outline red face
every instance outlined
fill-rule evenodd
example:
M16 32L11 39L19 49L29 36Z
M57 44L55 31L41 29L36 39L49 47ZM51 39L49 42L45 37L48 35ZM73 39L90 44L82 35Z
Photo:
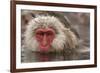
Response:
M39 47L40 51L45 51L45 52L49 50L51 44L55 36L55 31L51 28L46 28L42 29L44 28L40 28L36 30L36 38L39 43Z

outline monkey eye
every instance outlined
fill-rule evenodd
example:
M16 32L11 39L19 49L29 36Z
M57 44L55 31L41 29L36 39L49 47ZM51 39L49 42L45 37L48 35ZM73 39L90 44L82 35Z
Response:
M45 33L48 35L52 35L54 33L50 32Z
M42 36L45 34L42 32L39 32L35 34Z

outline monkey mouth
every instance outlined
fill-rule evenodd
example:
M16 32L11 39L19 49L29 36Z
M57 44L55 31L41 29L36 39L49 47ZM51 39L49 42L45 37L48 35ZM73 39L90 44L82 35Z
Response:
M49 50L49 46L48 45L46 46L40 46L40 51L44 52L48 52Z

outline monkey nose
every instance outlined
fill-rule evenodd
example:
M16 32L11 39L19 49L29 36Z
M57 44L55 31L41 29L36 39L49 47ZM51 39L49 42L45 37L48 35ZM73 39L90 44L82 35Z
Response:
M43 46L46 46L47 44L47 40L45 35L44 35L42 43Z
M46 46L47 44L47 42L45 41L43 41L43 46Z

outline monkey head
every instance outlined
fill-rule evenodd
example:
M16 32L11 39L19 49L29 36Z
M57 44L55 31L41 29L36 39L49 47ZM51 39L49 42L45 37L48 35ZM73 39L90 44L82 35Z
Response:
M78 44L77 38L75 34L73 34L75 33L71 31L70 28L65 27L65 25L61 22L60 22L58 18L53 16L39 16L35 18L34 18L31 20L29 22L26 28L26 30L24 34L26 35L24 35L25 37L24 36L25 41L24 42L27 49L29 49L33 51L40 51L44 52L58 50L62 50L66 48L71 48L69 49L75 48Z

